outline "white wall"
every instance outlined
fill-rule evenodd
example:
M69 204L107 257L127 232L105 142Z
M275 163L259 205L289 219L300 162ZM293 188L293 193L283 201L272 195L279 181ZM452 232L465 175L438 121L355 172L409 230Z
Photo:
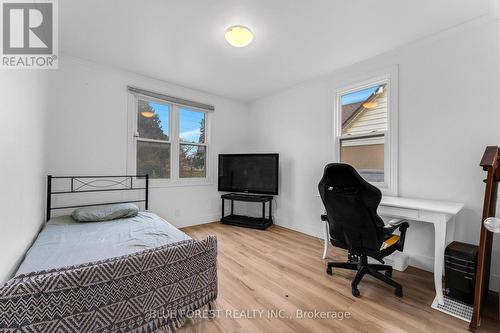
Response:
M277 204L276 218L277 224L316 236L322 235L319 217L319 201L316 197L317 185L329 156L332 109L330 101L335 88L350 83L356 78L363 79L371 72L399 64L399 194L402 196L464 202L466 207L457 220L455 240L478 244L484 185L482 181L484 174L478 164L486 145L500 145L500 124L498 70L498 24L491 18L483 18L457 28L417 42L317 79L303 83L252 103L250 113L252 147L253 151L275 151L280 153L281 165L281 186ZM433 227L422 223L414 223L409 230L406 251L411 257L413 265L430 270L433 256ZM494 250L491 288L497 289L500 276L500 240L496 239Z
M0 182L1 186L0 197L2 214L0 220L0 282L4 282L14 273L24 254L38 232L43 222L44 217L45 179L45 131L48 72L43 70L33 71L20 70L16 71L3 70L0 76L0 112L2 127L0 134L0 149L1 153L0 174Z
M316 197L317 185L330 153L331 110L330 99L335 87L379 69L399 64L399 193L403 196L459 201L466 203L466 208L458 219L455 239L473 243L478 242L483 186L481 182L483 175L478 163L485 146L500 144L498 100L498 31L496 22L483 19L445 33L429 38L314 80L303 83L252 103L249 114L247 105L202 92L63 55L60 60L60 69L52 72L47 85L45 72L2 72L0 79L1 94L0 107L4 128L1 139L2 152L1 177L5 191L0 191L0 199L8 213L0 222L0 281L10 275L35 235L43 219L44 175L48 173L56 175L127 173L127 84L216 105L212 131L213 154L246 151L279 152L281 164L280 194L277 199L276 224L321 237L321 227L318 217L320 206ZM208 222L219 219L220 201L214 178L214 184L203 186L157 188L151 190L151 209L177 226ZM430 269L433 253L433 227L423 224L412 224L408 237L406 251L411 256L413 265ZM500 263L493 266L493 286L497 286L500 273ZM499 262L500 242L497 238L492 262ZM48 88L49 115L44 116ZM46 168L44 162L45 152L47 156Z
M102 175L127 173L127 85L129 85L214 105L216 109L211 118L212 157L220 153L240 152L243 147L247 147L248 111L247 105L220 97L172 84L63 55L60 59L60 69L53 72L50 78L50 109L48 127L48 171L54 175ZM151 203L150 210L160 215L176 226L184 226L215 221L220 218L220 197L217 191L215 168L212 168L213 174L211 185L159 188L152 188L150 194Z

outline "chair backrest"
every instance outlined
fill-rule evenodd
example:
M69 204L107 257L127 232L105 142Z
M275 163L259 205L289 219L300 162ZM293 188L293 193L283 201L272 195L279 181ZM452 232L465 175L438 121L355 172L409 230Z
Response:
M383 231L384 223L377 214L377 208L381 200L381 194L380 190L363 179L353 167L347 164L339 163L332 163L325 166L323 177L318 186L320 195L327 212L327 216L330 229L330 236L337 242L345 244L351 251L356 252L363 248L377 251L380 247L383 241Z

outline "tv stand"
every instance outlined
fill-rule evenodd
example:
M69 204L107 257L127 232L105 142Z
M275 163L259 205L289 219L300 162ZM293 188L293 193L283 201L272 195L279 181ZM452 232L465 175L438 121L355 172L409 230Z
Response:
M242 227L252 228L264 230L273 223L272 214L272 204L273 196L267 195L253 195L241 193L231 193L227 194L221 195L222 205L222 212L221 223L231 225ZM234 214L234 201L262 203L262 217L253 217ZM231 214L225 217L225 200L231 200ZM266 203L269 202L269 217L266 219Z

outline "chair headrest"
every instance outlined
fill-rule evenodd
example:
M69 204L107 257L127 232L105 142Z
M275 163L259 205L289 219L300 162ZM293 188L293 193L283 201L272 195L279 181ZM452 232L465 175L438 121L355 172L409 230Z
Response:
M357 194L360 192L372 192L377 195L382 195L379 189L366 181L351 165L343 163L331 163L325 166L323 177L320 183L320 186L325 186L324 190L335 193L347 195L348 194L352 195Z

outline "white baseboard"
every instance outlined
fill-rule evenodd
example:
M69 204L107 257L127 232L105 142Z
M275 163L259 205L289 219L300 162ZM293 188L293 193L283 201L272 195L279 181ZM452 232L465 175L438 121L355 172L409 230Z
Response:
M434 258L413 253L404 253L410 257L410 266L411 266L430 272L434 271L433 267L434 265ZM500 292L500 275L492 274L490 276L489 289L493 291Z
M221 220L220 219L220 213L216 214L195 217L167 219L167 221L173 225L178 228L183 228L198 225L210 223Z
M432 257L421 255L416 253L412 253L404 252L410 259L409 265L429 272L434 272L434 258ZM278 219L274 215L274 222L275 224L285 228L311 236L323 239L323 235L318 235L318 232L307 230L300 228L296 228L280 223ZM491 274L490 277L489 289L500 293L500 275Z
M281 223L279 218L275 216L273 216L273 222L274 224L287 229L291 230L307 235L314 237L319 238L323 241L323 235L318 235L318 231L316 230L306 230L303 228L295 227Z
M404 252L404 254L408 256L410 259L409 265L429 272L434 272L434 258L432 257L421 255L420 254Z
M210 223L220 220L220 213L215 214L195 217L168 220L175 226L181 228L198 225ZM414 253L403 252L411 259L409 265L429 272L434 272L434 259L435 258ZM278 219L274 215L274 223L282 227L298 232L311 236L323 239L323 236L319 236L316 231L309 230L305 230L301 228L296 228L280 223ZM489 289L500 293L500 275L491 274L490 279L490 284Z

